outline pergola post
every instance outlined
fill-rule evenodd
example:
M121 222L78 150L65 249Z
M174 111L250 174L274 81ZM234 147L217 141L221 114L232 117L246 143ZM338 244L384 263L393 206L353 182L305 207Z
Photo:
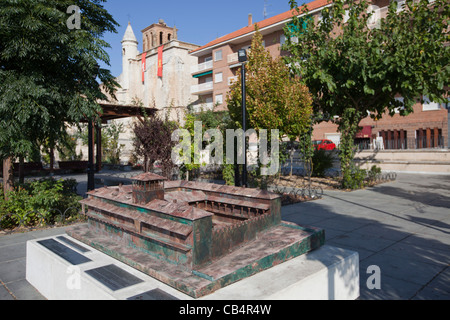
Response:
M88 177L87 186L87 191L95 190L95 172L101 171L102 163L101 131L101 123L105 123L110 120L132 117L142 117L150 115L154 115L158 110L154 108L142 108L138 106L123 105L119 105L107 103L100 103L102 110L98 124L94 124L94 119L86 119L88 126L88 168L87 173ZM96 132L96 138L94 135L94 129Z
M90 191L95 189L95 183L94 179L95 179L94 175L95 171L94 164L94 133L93 135L94 129L94 125L92 120L89 120L88 123L88 162L89 160L87 172L88 173L87 190Z
M96 130L96 172L97 172L101 171L102 165L102 143L101 145L102 135L101 130L102 128L101 123L100 123L95 126Z

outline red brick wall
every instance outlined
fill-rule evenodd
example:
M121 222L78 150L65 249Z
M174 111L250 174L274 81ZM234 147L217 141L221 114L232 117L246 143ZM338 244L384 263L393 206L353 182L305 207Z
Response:
M372 126L372 134L376 134L381 131L394 130L407 130L407 138L415 138L415 130L428 128L432 129L437 128L442 130L442 135L445 140L444 145L449 146L448 135L448 111L444 109L429 111L422 111L422 105L419 103L414 106L414 112L407 116L401 116L397 113L392 117L386 114L380 120L375 121L368 117L364 119L360 122L360 126ZM326 133L337 133L337 125L330 122L323 122L323 123L316 125L313 132L313 139L324 139Z

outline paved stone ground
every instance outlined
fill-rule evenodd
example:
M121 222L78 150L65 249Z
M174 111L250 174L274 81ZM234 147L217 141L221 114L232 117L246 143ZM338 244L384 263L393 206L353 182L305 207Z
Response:
M450 176L438 175L398 174L397 181L383 184L372 188L351 192L326 191L324 197L320 200L286 206L282 210L283 220L324 228L326 233L327 244L360 252L360 282L361 300L381 299L385 300L422 299L427 300L450 299ZM0 236L0 300L15 299L44 299L25 279L26 241L53 235L64 233L64 227L12 235ZM372 274L367 272L368 266L377 265L381 272L381 289L369 289L366 282Z
M350 192L326 191L322 200L283 207L283 219L301 224L308 224L325 229L327 244L356 251L360 254L360 281L361 299L450 299L450 176L433 175L399 174L397 181L383 184L372 188ZM373 265L379 266L381 273L381 289L370 290L367 285L367 280L373 273L367 273L368 267Z

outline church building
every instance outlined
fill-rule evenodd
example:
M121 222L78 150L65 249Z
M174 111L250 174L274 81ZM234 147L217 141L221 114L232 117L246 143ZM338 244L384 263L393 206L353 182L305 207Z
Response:
M117 100L111 98L105 103L123 106L140 106L157 110L157 115L161 117L176 121L183 125L184 117L186 112L190 106L197 104L198 96L191 94L191 88L198 84L198 79L193 78L191 74L191 68L197 66L198 58L188 54L200 46L178 40L176 27L170 27L161 19L156 23L152 24L141 31L142 35L142 53L139 49L139 44L130 22L128 24L121 42L122 46L122 73L116 80L120 86L115 95ZM117 124L122 124L125 132L121 132L118 143L122 146L120 157L121 163L126 163L132 159L133 149L133 124L136 118L129 117L113 121ZM83 154L87 154L87 146L81 146Z
M158 23L153 24L142 30L142 52L139 52L137 39L129 22L122 41L122 74L116 79L121 86L116 95L119 104L127 105L140 104L144 106L158 109L165 115L170 108L172 119L178 112L180 119L186 108L197 100L197 96L191 94L191 86L197 84L197 79L192 78L190 71L191 66L195 66L199 63L197 58L188 53L200 46L178 40L176 27L169 27L161 18Z

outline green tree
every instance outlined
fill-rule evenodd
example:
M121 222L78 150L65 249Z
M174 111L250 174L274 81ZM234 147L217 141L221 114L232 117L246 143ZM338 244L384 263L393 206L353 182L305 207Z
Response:
M287 136L292 142L308 130L312 107L312 98L307 88L301 79L291 73L288 67L281 58L274 59L262 44L262 36L255 24L255 34L252 41L251 48L248 52L248 61L246 67L246 93L247 127L257 130L264 129L278 129L281 136ZM241 109L242 99L242 80L239 73L237 81L233 83L227 96L227 102L230 115L236 128L242 128L242 113ZM271 139L269 130L269 140Z
M98 66L101 61L109 65L109 58L104 48L110 47L102 38L105 32L115 32L117 24L109 13L102 6L103 0L1 0L0 6L0 158L9 160L11 156L24 156L48 139L54 140L63 135L66 124L75 124L83 119L95 117L100 110L97 100L107 98L100 88L99 81L107 93L113 95L117 84L109 71ZM69 28L68 22L73 12L67 13L69 7L74 5L80 8L80 28ZM12 185L10 180L5 186Z
M448 26L450 8L447 0L437 0L430 4L428 0L417 1L407 0L403 10L398 10L396 1L392 1L388 8L387 16L377 23L375 27L367 25L371 16L367 0L337 0L321 11L322 18L320 23L314 24L306 4L299 9L295 0L290 0L290 4L295 13L292 22L285 27L287 42L285 47L291 54L286 59L292 71L301 76L314 97L314 113L322 113L325 119L330 119L334 116L338 116L337 122L341 136L340 157L344 183L355 169L353 164L354 150L354 139L360 121L369 114L375 119L387 114L393 115L397 109L404 116L412 112L414 104L426 95L433 101L442 102L450 72L449 61L450 52ZM399 96L403 97L403 101L395 98ZM346 12L348 20L344 23Z

